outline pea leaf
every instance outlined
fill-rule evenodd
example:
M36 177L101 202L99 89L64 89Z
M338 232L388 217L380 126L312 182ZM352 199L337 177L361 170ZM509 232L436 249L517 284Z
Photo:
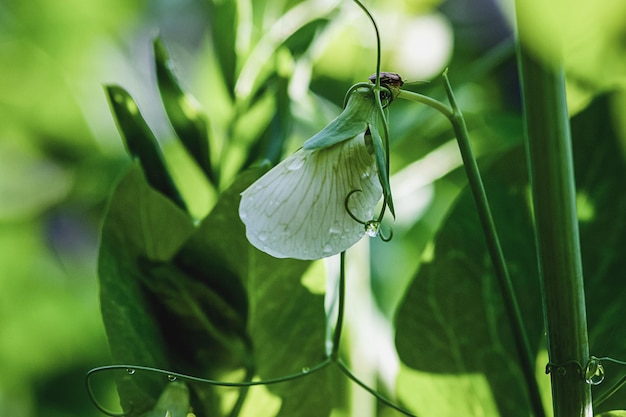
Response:
M179 139L207 177L213 184L217 184L217 180L211 164L208 134L208 119L193 96L183 91L178 82L176 77L172 71L168 54L161 40L157 38L153 43L157 80L158 85L163 104L170 122Z
M118 86L105 86L105 90L120 133L131 156L139 160L148 182L157 190L161 192L181 208L185 209L185 204L168 171L159 145L154 135L141 115L138 106L128 92Z
M177 255L177 263L190 267L206 264L208 258L218 259L221 266L233 274L221 282L224 294L230 293L231 304L243 306L239 293L240 286L245 287L249 309L247 327L253 346L252 362L257 375L262 379L271 379L299 372L320 362L324 357L325 327L324 300L322 295L310 293L301 283L302 276L310 266L311 262L289 259L276 259L252 247L246 239L243 225L238 216L240 193L263 173L265 169L251 169L243 173L228 190L224 192L216 206ZM283 401L278 416L324 416L329 414L332 406L332 386L329 373L323 371L288 383L269 386L270 391L280 396Z
M167 352L170 341L165 339L160 324L153 315L152 304L141 286L146 277L139 264L139 259L149 259L155 261L165 261L170 258L193 231L193 226L188 216L161 194L152 189L146 182L139 167L135 165L120 182L110 202L103 226L98 266L102 315L114 362L166 368L171 364ZM137 415L151 408L161 392L166 380L157 380L141 373L126 375L118 380L118 388L124 410L132 410L132 415Z
M494 411L507 416L527 416L529 408L522 377L500 295L470 192L465 189L435 238L433 258L424 262L407 292L396 317L397 330L396 344L401 360L408 367L401 371L399 394L418 414L438 416L458 415L459 408L465 409L465 415L492 415ZM526 180L523 152L519 149L502 158L484 173L485 183L511 276L523 313L532 348L538 349L542 331L542 318L531 221L525 192ZM447 396L452 392L456 395L455 408L439 407L451 399ZM430 384L438 389L423 389Z

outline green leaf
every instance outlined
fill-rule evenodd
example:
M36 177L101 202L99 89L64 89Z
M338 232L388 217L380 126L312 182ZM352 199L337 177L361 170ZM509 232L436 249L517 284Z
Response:
M193 231L193 226L188 216L162 195L151 188L146 182L138 166L134 166L120 182L110 202L103 226L98 263L102 315L114 362L166 368L171 364L167 352L170 341L165 339L159 323L153 313L153 306L140 284L148 278L140 268L139 259L148 259L154 261L166 261L174 254ZM123 408L129 410L131 402L134 416L152 407L167 380L158 380L139 372L135 375L126 375L117 381Z
M291 126L291 121L292 117L290 109L291 105L288 91L289 81L286 77L276 76L270 82L276 85L276 109L269 125L259 137L257 141L253 143L248 152L248 157L244 164L245 169L250 167L252 163L259 160L259 155L261 161L268 161L273 165L277 164L282 156L285 142L287 140Z
M238 28L242 28L238 18L237 8L238 2L232 1L213 1L208 3L210 9L207 16L211 18L211 23L208 27L210 28L217 61L221 68L221 72L227 86L227 90L234 96L234 88L237 75L237 51L236 44Z
M130 95L122 88L118 86L105 86L110 105L121 135L125 142L129 154L134 158L139 159L147 180L153 187L171 199L175 204L184 209L185 204L168 172L159 144L141 114L137 105Z
M237 301L239 285L243 285L246 289L249 308L249 317L247 329L253 344L253 362L257 375L262 379L276 378L301 371L318 363L323 359L325 348L325 317L323 296L309 292L301 283L301 278L312 262L289 259L276 259L252 247L246 239L244 227L238 216L240 193L259 177L265 169L253 169L244 172L221 197L217 205L177 256L177 262L182 265L199 268L210 263L209 259L215 259L224 270L231 271L234 275L222 281L223 294L229 294L230 305L241 305L243 300ZM324 416L329 414L332 406L332 388L329 373L322 371L296 381L269 386L269 390L283 398L279 416Z
M153 44L157 81L163 104L170 122L174 130L184 146L211 182L217 185L217 179L212 168L210 157L210 150L208 136L208 119L202 112L199 105L193 96L183 91L171 69L171 65L168 54L161 41L158 37Z
M466 187L435 238L433 259L424 260L418 273L410 286L399 308L396 319L397 328L396 345L402 362L422 377L417 379L401 377L399 392L403 401L407 401L419 415L445 416L458 415L458 409L446 411L438 406L449 400L449 390L455 392L460 404L473 405L464 411L464 415L479 415L495 407L504 416L528 416L529 405L502 302L471 195ZM537 350L542 332L542 319L532 226L526 195L526 178L523 152L519 150L504 156L484 173L485 185L524 318L532 348ZM438 390L419 390L429 373L436 382Z
M301 57L309 48L315 39L317 34L323 31L330 21L330 19L324 18L318 18L308 22L299 28L285 40L284 44L290 51L293 56L297 58Z

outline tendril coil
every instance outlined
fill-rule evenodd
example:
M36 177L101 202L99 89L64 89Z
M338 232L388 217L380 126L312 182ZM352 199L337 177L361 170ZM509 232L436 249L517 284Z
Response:
M567 368L574 367L580 378L585 381L588 385L595 386L599 385L605 380L605 372L603 362L608 362L623 366L626 366L626 361L622 361L611 357L597 357L592 355L584 366L579 362L575 360L571 360L558 364L550 362L546 365L545 374L555 374L563 376L567 374ZM619 390L626 384L626 376L623 376L622 378L594 401L594 405L597 406L604 402Z
M346 211L350 217L358 223L363 224L366 234L371 237L380 237L383 242L389 242L393 237L393 231L390 227L389 231L389 235L385 236L382 232L380 228L382 218L384 214L384 209L379 215L378 219L374 219L366 221L359 219L351 210L348 205L350 197L357 192L364 192L358 188L354 190L350 191L346 197L344 204Z

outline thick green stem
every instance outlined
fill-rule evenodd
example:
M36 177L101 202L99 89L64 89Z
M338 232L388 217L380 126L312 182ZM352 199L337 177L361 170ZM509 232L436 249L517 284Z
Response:
M581 370L589 360L587 325L577 217L571 141L563 72L559 65L545 63L527 51L522 44L519 55L520 73L522 84L527 135L527 149L529 159L540 272L543 290L544 316L547 329L554 413L555 417L593 416L590 389L581 374ZM526 39L525 32L533 29L518 21L520 39Z

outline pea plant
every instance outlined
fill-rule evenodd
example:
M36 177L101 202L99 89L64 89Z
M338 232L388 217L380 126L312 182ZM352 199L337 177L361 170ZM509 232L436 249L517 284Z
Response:
M383 49L376 19L359 0L342 4L362 11L377 46L369 74L346 90L341 109L316 96L309 103L309 118L298 117L292 91L297 74L312 73L312 55L337 17L337 4L326 9L308 1L284 6L280 19L290 30L271 31L246 51L237 40L260 20L232 2L215 2L210 76L212 111L206 111L180 83L163 39L154 40L155 73L161 100L177 140L162 149L129 92L115 85L104 88L132 163L113 192L103 224L98 266L102 315L114 363L87 372L88 393L103 414L126 416L468 416L625 415L623 366L626 350L619 318L624 316L623 255L626 245L626 194L622 191L626 169L608 93L599 94L573 118L568 112L562 62L537 55L526 42L532 28L520 17L515 41L506 41L480 63L487 74L504 60L518 63L523 110L512 116L478 107L462 95L464 82L453 65L428 84L411 83L395 72L382 71ZM426 188L443 197L431 198L420 215L404 220L406 209ZM284 157L297 130L326 117L312 134ZM426 185L419 176L447 165L451 165ZM379 333L363 338L364 327Z

